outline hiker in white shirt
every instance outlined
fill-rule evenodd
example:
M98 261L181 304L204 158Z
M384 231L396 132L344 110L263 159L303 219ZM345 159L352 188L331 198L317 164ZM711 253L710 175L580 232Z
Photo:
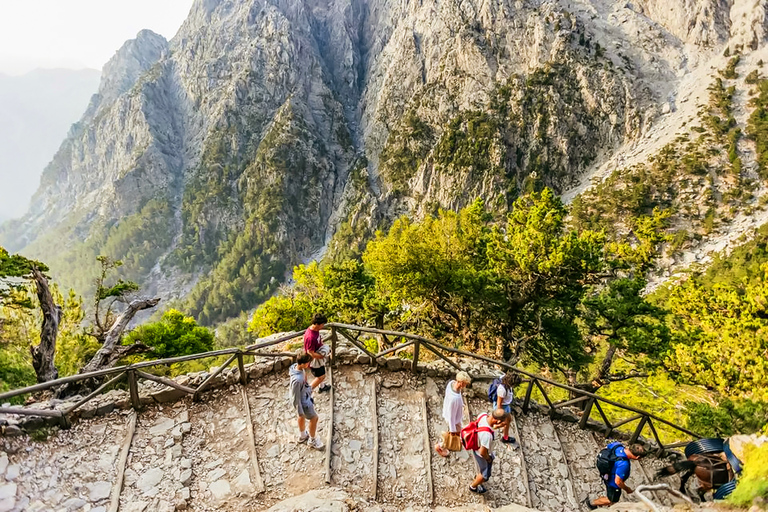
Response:
M491 476L492 467L495 456L493 449L494 434L492 429L499 429L509 425L511 419L511 415L502 409L495 409L491 415L485 414L478 416L477 422L478 430L477 428L478 449L473 451L473 455L477 465L478 472L470 487L470 491L476 493L481 494L488 491L483 484L489 480Z
M462 390L466 388L471 382L470 376L465 372L457 372L456 379L449 382L446 387L442 414L448 426L448 432L458 436L461 430L464 408L464 404ZM441 456L446 457L450 454L449 450L444 447L441 439L435 446L436 452Z

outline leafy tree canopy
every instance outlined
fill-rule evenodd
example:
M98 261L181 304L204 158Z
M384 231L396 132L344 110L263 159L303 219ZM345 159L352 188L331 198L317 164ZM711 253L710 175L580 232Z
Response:
M183 356L212 350L214 346L214 335L208 328L198 325L194 318L187 316L175 309L170 309L164 313L160 321L141 325L124 337L123 344L128 345L136 343L143 343L153 349L144 356L151 359Z

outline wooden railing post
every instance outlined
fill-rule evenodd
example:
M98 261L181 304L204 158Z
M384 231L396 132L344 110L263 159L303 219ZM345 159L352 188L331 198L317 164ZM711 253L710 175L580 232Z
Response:
M641 434L643 429L645 425L648 420L648 417L644 415L641 419L637 427L631 437L629 443L631 444L636 443Z
M244 364L244 360L243 353L239 352L237 355L239 375L240 377L240 383L243 385L247 385L248 377L245 371Z
M127 375L128 379L130 396L132 405L135 410L138 411L141 409L141 403L139 395L137 381L137 377L135 371L131 369L127 371Z
M581 418L579 422L579 429L585 429L591 413L592 408L595 402L595 398L590 398L587 402L583 410Z
M420 348L420 341L416 340L414 344L413 358L412 365L412 372L414 373L418 373L418 364Z
M535 383L535 379L531 378L529 381L522 407L523 411L526 413L528 412L532 391Z
M336 366L336 350L338 337L337 332L335 327L331 327L331 360L330 364L332 368Z

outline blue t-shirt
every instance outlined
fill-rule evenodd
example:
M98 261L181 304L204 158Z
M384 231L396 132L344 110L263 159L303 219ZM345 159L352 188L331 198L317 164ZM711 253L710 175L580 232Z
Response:
M619 443L620 442L615 442L608 445L608 449L612 449L618 446L615 450L615 456L619 458L614 464L613 469L608 482L607 483L608 486L614 488L619 488L615 482L616 475L624 481L625 481L629 478L631 469L630 461L627 458L624 446Z

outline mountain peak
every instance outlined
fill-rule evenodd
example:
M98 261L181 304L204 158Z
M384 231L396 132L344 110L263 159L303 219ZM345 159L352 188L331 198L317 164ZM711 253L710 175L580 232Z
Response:
M128 40L104 66L102 73L102 79L99 89L99 98L98 106L110 104L118 97L129 90L136 82L140 76L151 68L168 51L168 41L161 35L147 29L142 29L137 35L135 39Z

